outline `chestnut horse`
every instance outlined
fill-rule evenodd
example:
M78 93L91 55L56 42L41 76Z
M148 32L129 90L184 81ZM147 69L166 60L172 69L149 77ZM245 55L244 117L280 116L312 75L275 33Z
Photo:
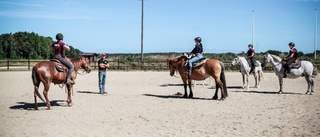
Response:
M34 100L35 102L34 107L36 111L38 109L37 100L37 95L45 104L49 110L51 106L48 97L48 93L50 86L51 83L58 84L64 84L66 80L67 74L67 72L58 72L53 62L49 61L44 61L37 63L33 68L32 73L32 77L34 88ZM77 71L81 68L83 68L87 73L91 72L89 60L88 59L84 57L79 57L81 58L76 58L71 60L71 61L74 66L74 70L72 74L72 78L75 80L77 76ZM72 106L71 91L73 85L67 84L66 85L68 91L68 95L67 100L68 106ZM45 101L39 93L38 89L41 82L43 83L44 87L43 93L45 98Z
M188 70L187 69L186 64L188 60L189 59L185 56L180 56L180 57L170 60L169 59L169 63L170 75L173 76L176 70L177 71L178 71L180 75L184 85L185 95L182 97L187 98L187 97L192 98L193 94L191 86L191 80L204 80L209 77L211 76L215 81L216 85L216 90L214 96L211 98L215 100L218 99L218 93L219 87L221 90L221 100L225 100L228 95L226 85L226 81L224 71L224 67L223 63L217 60L211 59L207 59L204 64L201 65L194 68L192 68L192 73L190 76L184 73ZM189 96L188 97L187 89L187 84L188 84L190 92Z

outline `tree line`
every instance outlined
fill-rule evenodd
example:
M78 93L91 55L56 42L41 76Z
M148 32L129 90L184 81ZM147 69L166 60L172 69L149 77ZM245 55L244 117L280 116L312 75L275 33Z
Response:
M50 37L39 36L39 35L33 32L17 32L13 34L9 33L0 35L0 59L34 59L45 60L49 59L53 57L53 51L49 50L49 46L55 41ZM182 55L182 53L172 52L167 53L145 53L143 61L162 61L176 57ZM108 60L117 60L133 62L141 62L141 54L135 53L120 53L116 54L108 54ZM205 53L203 57L210 58L220 60L224 62L229 62L238 55L245 56L244 50L242 53L230 53L232 52L224 53ZM314 62L320 62L320 51L317 49L317 60L314 60L314 53L309 53L305 54L300 51L298 53L300 60L306 60ZM256 60L262 60L263 56L266 52L282 57L286 56L289 52L283 52L275 50L269 50L265 52L256 53ZM75 48L69 44L70 48L70 52L66 52L66 56L70 58L75 58L80 56L83 52Z
M53 57L53 51L50 50L49 47L52 43L54 43L53 39L50 37L39 36L39 35L33 32L17 32L13 34L9 33L0 35L0 59L49 59ZM70 51L66 52L66 56L70 57L71 58L78 57L83 53L79 50L74 48L70 45Z

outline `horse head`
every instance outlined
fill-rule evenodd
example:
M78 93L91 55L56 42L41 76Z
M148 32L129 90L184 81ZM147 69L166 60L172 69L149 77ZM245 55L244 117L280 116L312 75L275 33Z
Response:
M84 69L87 73L90 73L91 71L90 66L90 62L88 58L84 57L80 57L80 67Z
M240 63L240 61L239 56L237 56L233 59L232 64L232 66L234 66Z
M270 63L272 58L273 58L271 54L270 53L266 53L263 58L263 60L261 64L261 67L263 67L268 63Z
M170 72L170 76L173 76L176 70L177 70L184 66L187 59L187 57L183 55L184 56L182 56L169 60L169 66Z

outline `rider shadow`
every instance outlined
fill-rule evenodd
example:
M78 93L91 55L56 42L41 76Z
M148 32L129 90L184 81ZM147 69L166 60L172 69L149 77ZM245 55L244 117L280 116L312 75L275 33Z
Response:
M207 98L194 97L192 98L184 98L180 95L162 95L148 94L142 94L145 96L155 97L167 99L173 98L174 99L189 99L204 100L211 100L213 99Z
M11 106L10 109L19 110L34 110L34 103L20 102L18 102L16 103L20 105L17 105ZM54 101L50 101L51 106L66 106L61 103L62 102L67 102L64 100L52 100ZM46 104L42 102L43 103L38 103L38 107L46 107Z
M101 94L99 92L87 91L76 91L79 93L92 94Z
M279 94L279 92L267 91L231 91L234 92L238 92L249 93L264 94ZM284 92L281 94L286 94L291 95L289 94L294 95L304 95L306 94L298 93L288 92Z

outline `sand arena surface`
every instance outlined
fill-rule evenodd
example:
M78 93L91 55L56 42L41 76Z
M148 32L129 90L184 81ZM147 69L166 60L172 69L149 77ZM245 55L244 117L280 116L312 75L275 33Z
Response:
M82 136L178 136L281 136L320 136L320 76L315 77L315 95L304 95L308 86L304 78L294 80L284 79L284 95L276 94L279 89L278 80L274 73L264 73L265 80L262 80L260 89L252 88L245 90L238 87L242 85L241 73L227 72L226 76L229 96L225 101L210 100L214 94L214 90L207 85L195 85L193 99L184 99L174 94L178 92L184 93L181 78L169 77L169 72L128 72L112 71L107 73L107 83L106 87L107 95L96 94L98 90L98 80L96 71L86 75L78 75L74 88L73 107L68 107L66 101L67 95L64 88L52 84L48 95L52 105L52 110L47 110L43 103L38 98L39 111L33 110L33 88L30 71L22 72L0 72L0 101L0 137L14 136L18 137L27 136L33 137ZM249 80L249 86L254 87L254 80L252 75ZM43 85L40 89L42 94Z

